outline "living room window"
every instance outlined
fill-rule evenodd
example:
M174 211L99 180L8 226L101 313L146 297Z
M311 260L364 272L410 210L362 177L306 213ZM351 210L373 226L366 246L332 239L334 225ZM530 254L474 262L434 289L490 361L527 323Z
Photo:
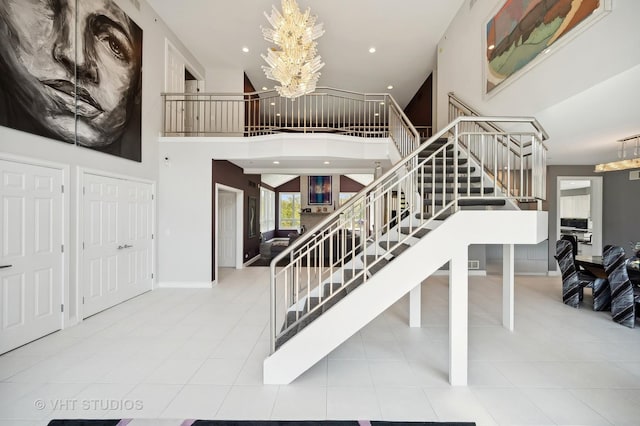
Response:
M344 204L352 197L357 193L355 192L340 192L339 195L339 206L341 206Z
M267 232L275 229L275 192L270 190L266 188L260 188L260 232Z
M300 211L301 209L300 192L281 192L279 195L279 229L300 229Z

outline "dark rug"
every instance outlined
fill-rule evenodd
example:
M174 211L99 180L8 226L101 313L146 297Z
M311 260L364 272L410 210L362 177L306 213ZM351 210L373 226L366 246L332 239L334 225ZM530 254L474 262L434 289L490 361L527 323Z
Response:
M244 421L222 420L175 420L175 426L475 426L474 422L420 422L368 421L364 420L360 421ZM49 421L48 426L125 426L132 422L153 425L155 420L138 419L106 420L74 419L59 419ZM162 420L162 425L167 425L170 420Z

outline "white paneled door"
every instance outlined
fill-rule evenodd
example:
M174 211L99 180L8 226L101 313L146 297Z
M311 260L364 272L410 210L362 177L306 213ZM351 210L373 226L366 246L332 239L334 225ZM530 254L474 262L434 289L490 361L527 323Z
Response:
M0 342L0 354L60 329L62 325L63 249L62 242L63 220L63 207L62 170L10 161L0 160Z
M83 295L83 318L92 315L151 289L152 285L152 234L153 202L151 184L85 173L83 193L83 258L82 265L84 290Z
M236 262L235 256L236 252L236 194L232 192L220 191L218 197L218 234L218 267L236 267Z

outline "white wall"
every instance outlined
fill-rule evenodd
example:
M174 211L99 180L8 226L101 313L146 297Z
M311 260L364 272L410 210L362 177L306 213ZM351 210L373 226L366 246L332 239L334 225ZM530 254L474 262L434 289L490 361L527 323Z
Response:
M488 115L534 115L605 80L622 73L640 63L640 34L637 29L637 22L640 15L640 2L636 0L614 0L612 11L562 47L552 46L552 50L545 59L490 97L484 98L483 61L483 33L487 21L505 1L502 0L476 1L472 9L467 2L463 5L445 33L438 47L438 55L436 88L437 104L437 124L440 129L448 122L447 111L447 93L453 92L482 113Z
M244 93L244 70L241 68L215 68L209 67L206 69L205 80L205 88L207 92L220 93Z
M76 259L78 252L76 241L77 236L76 232L78 192L76 185L78 174L78 167L93 169L156 181L158 177L158 137L161 126L161 99L160 95L164 85L164 61L165 37L169 38L172 43L182 51L192 64L198 64L194 59L149 6L145 1L141 2L139 11L129 0L116 0L116 3L143 29L143 74L142 97L142 129L141 134L142 162L140 163L61 142L0 126L0 152L56 162L70 165L70 177L71 187L64 191L70 199L70 241L66 242L67 251L70 261L70 281L65 289L73 300L77 294ZM76 321L77 306L71 305L69 308L71 321ZM198 65L200 71L204 74L204 69ZM158 187L161 196L162 188Z

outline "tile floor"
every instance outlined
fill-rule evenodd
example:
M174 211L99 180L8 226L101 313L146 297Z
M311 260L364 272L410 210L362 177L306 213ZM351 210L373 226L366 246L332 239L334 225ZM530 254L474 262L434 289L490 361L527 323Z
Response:
M560 277L516 277L516 328L513 334L501 327L501 276L470 277L469 387L451 387L447 381L448 324L447 277L432 277L423 284L423 328L408 328L408 300L406 296L289 386L265 386L261 384L262 362L268 352L268 268L252 267L240 271L226 270L214 289L163 289L150 292L85 320L82 324L53 334L0 357L0 426L45 425L50 418L142 418L265 419L368 419L446 421L474 421L479 425L506 425L521 424L640 425L640 329L627 329L612 322L608 313L590 311L591 295L587 294L582 308L576 310L561 304Z

